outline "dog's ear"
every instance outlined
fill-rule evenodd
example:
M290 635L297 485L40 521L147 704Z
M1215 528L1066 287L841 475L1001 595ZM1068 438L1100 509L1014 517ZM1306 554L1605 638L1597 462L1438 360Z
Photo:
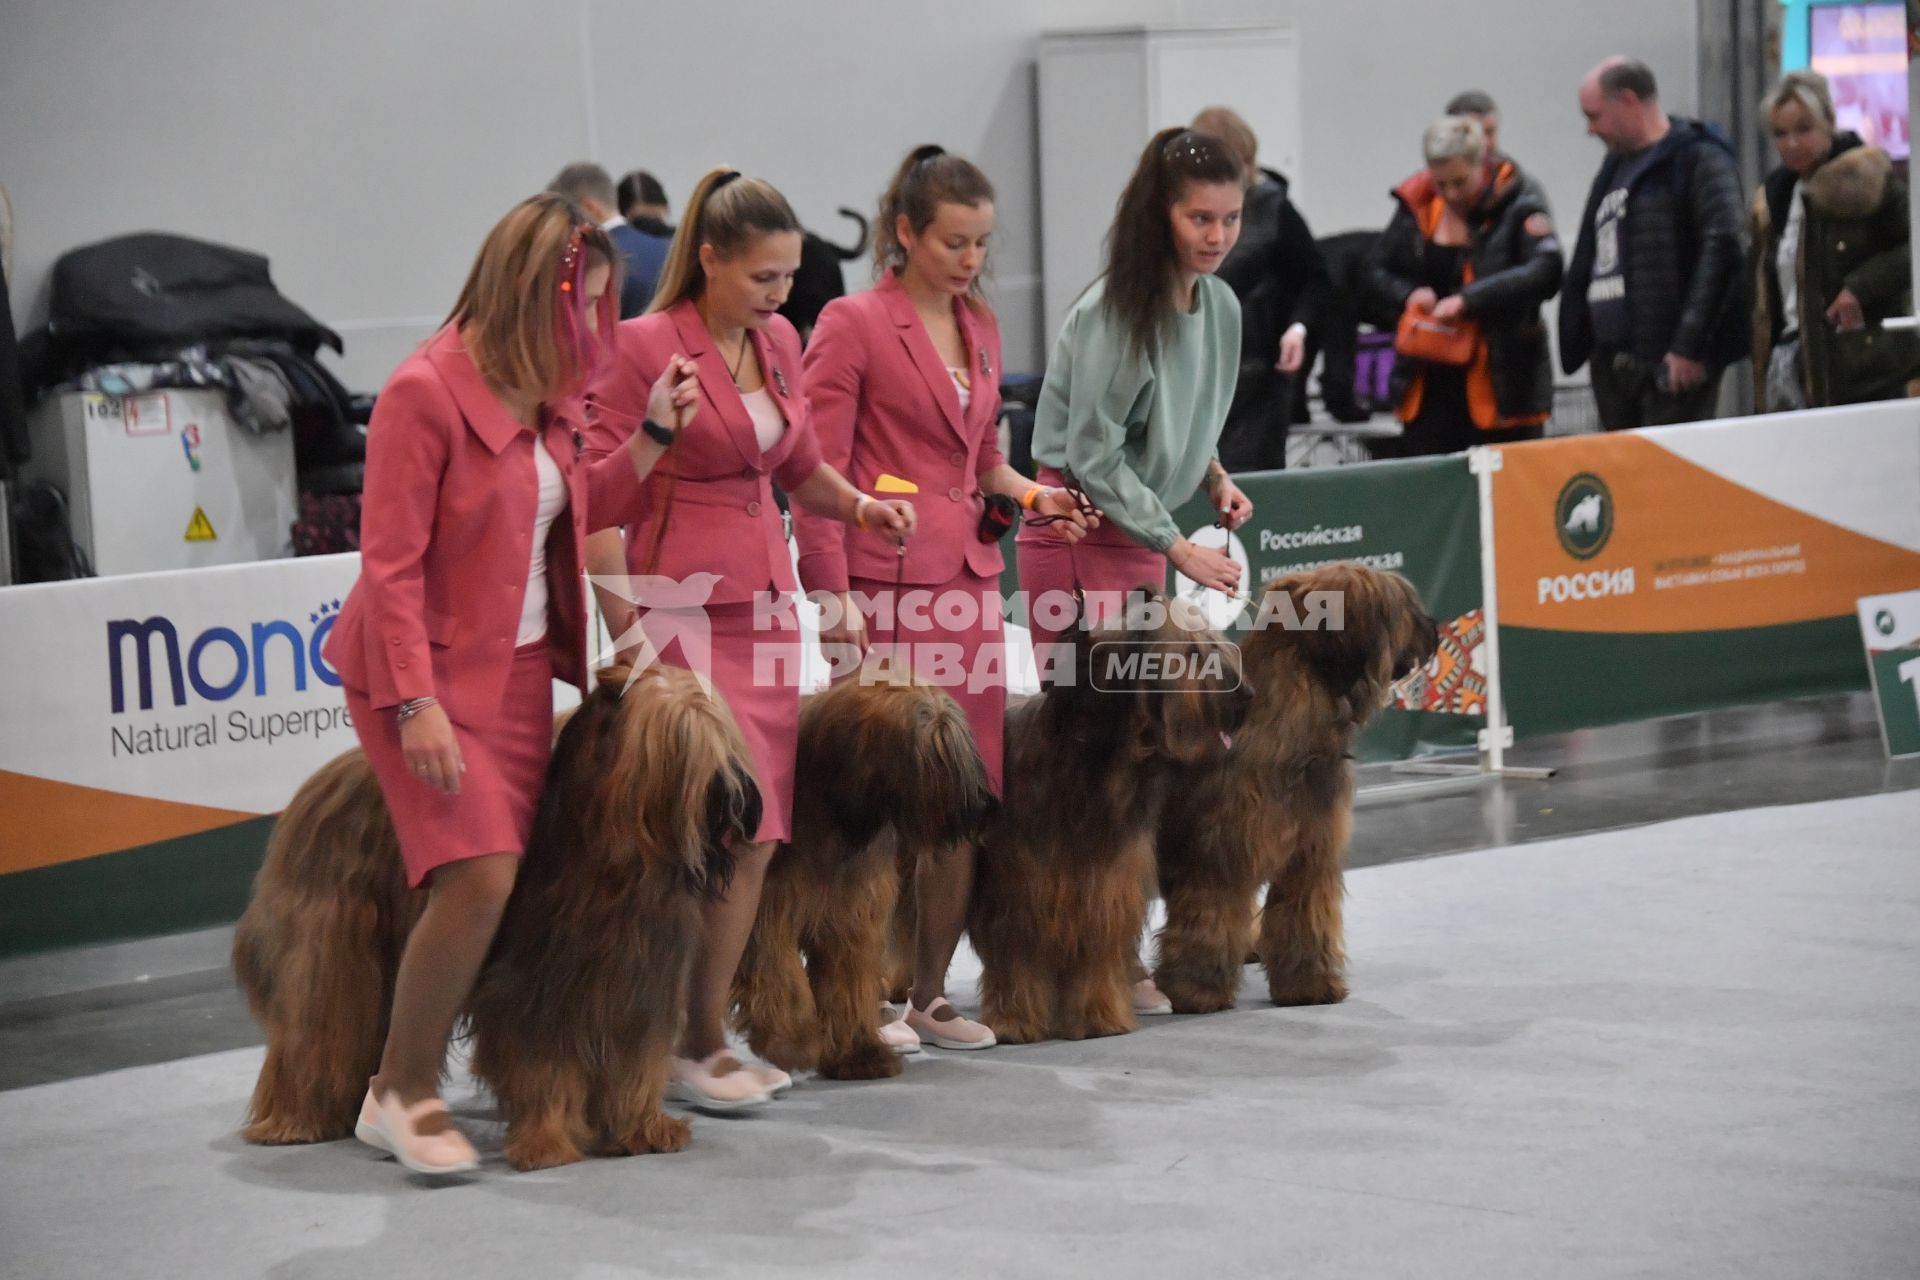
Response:
M1381 636L1378 600L1358 575L1323 572L1295 575L1277 581L1274 589L1285 591L1290 598L1292 618L1283 623L1283 638L1322 688L1337 697L1344 697L1369 677ZM1339 592L1340 609L1336 612L1310 597L1329 591Z
M739 841L751 841L759 827L763 808L760 789L752 774L740 763L714 774L708 786L706 812L706 838L696 883L690 886L697 895L711 901L723 897L730 886L736 867L733 845Z
M861 707L855 699L863 690L844 684L821 695L804 719L800 745L801 775L797 780L822 798L835 832L853 849L866 848L886 824L899 798L890 784L889 770L897 763L873 747Z
M916 752L900 782L907 789L898 822L902 837L920 848L979 842L998 803L969 723L959 706L943 695L925 700L916 710Z

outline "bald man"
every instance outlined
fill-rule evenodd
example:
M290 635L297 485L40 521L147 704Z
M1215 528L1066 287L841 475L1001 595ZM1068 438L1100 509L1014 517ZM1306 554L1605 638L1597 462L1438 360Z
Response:
M1744 352L1750 319L1744 270L1744 204L1731 148L1717 132L1697 121L1667 115L1660 102L1653 72L1642 62L1614 56L1593 69L1580 85L1579 100L1589 134L1601 141L1607 153L1590 193L1562 296L1559 321L1562 364L1569 374L1590 360L1592 382L1602 424L1608 431L1700 420L1714 416L1721 371Z

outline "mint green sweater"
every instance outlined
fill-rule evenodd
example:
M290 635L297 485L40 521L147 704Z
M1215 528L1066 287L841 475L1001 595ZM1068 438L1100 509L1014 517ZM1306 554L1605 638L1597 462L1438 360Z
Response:
M1234 391L1240 348L1240 307L1230 287L1214 276L1197 279L1194 310L1176 316L1156 352L1146 359L1130 351L1127 339L1103 305L1105 279L1095 283L1070 310L1055 345L1037 406L1032 450L1036 463L1069 470L1112 523L1143 544L1163 552L1182 536L1169 512L1198 491L1216 447Z

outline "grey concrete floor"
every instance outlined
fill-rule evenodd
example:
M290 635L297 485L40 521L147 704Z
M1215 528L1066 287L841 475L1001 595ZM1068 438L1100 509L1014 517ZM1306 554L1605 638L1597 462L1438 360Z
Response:
M1864 695L1810 700L1575 733L1523 742L1510 758L1514 764L1557 768L1550 782L1507 781L1400 794L1403 779L1384 766L1365 769L1349 865L1354 868L1660 822L1688 816L1920 788L1920 760L1886 761L1870 701ZM0 1091L259 1044L260 1040L227 970L227 929L0 962ZM1368 788L1393 788L1393 800L1370 802Z
M1348 880L1352 999L1325 1009L1273 1009L1251 973L1237 1010L1204 1017L1153 1019L1125 1038L922 1056L896 1080L846 1085L808 1079L760 1116L695 1122L687 1152L515 1175L498 1163L499 1121L461 1079L448 1095L489 1162L476 1178L430 1187L351 1140L306 1148L249 1148L233 1133L262 1053L246 1047L0 1093L0 1277L457 1277L464 1280L953 1276L1002 1280L1326 1277L1330 1280L1683 1277L1687 1280L1891 1280L1914 1275L1920 1232L1920 863L1914 857L1920 793L1904 792L1730 812L1359 869ZM954 977L963 1004L979 970L964 950Z

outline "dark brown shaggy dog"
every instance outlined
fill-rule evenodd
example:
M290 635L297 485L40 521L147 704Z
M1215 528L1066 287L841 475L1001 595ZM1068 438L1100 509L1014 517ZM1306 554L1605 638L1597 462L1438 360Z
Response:
M567 1163L594 1149L612 1154L677 1150L687 1142L687 1124L660 1111L671 1046L685 1011L685 977L704 897L722 891L732 870L728 846L757 828L760 800L747 749L725 707L688 672L657 665L622 695L629 669L610 667L559 735L518 881L468 1010L473 1073L491 1087L508 1116L506 1159L522 1170ZM242 1135L260 1144L325 1141L347 1136L384 1044L398 958L425 896L409 889L381 793L360 751L331 761L301 788L277 826L234 941L233 967L269 1045Z
M1010 707L1007 718L1004 803L982 849L969 916L971 940L983 963L982 1015L1003 1044L1119 1034L1135 1027L1130 991L1154 873L1155 834L1170 784L1177 774L1224 758L1224 740L1247 710L1235 653L1189 604L1142 590L1131 597L1122 618L1073 634L1072 677ZM1148 652L1181 657L1180 675L1160 675L1128 660Z
M1167 808L1160 830L1159 874L1168 920L1160 936L1156 981L1178 1012L1208 1012L1233 1006L1253 932L1251 905L1261 884L1269 886L1255 949L1266 972L1271 999L1281 1005L1332 1003L1345 999L1342 861L1351 831L1353 775L1350 753L1359 731L1388 702L1392 683L1429 660L1437 649L1437 627L1404 577L1342 562L1282 578L1267 588L1263 614L1312 620L1308 594L1337 591L1344 598L1344 627L1296 629L1274 624L1258 628L1243 642L1243 666L1255 703L1222 768L1198 773Z
M788 1070L813 1069L838 1080L889 1077L901 1072L900 1057L878 1039L875 1018L887 984L889 930L904 879L909 883L920 861L978 837L995 804L986 771L964 714L943 690L904 671L867 669L802 702L792 841L777 852L767 874L756 923L735 980L736 1024L757 1054Z

